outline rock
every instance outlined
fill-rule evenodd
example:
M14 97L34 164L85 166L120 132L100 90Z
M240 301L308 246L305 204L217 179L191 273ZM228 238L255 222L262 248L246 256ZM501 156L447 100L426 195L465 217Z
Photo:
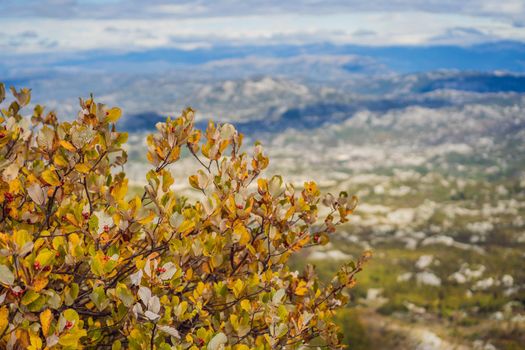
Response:
M339 250L330 250L328 251L316 251L311 253L308 257L311 260L324 260L328 259L337 260L348 260L353 258L349 255L344 253Z
M475 290L485 290L495 285L496 283L495 279L492 277L490 277L485 279L477 281L474 285L473 288Z
M502 312L500 311L496 311L498 312L495 312L489 317L494 320L500 321L504 319L504 316Z
M420 272L416 274L416 280L418 284L422 284L431 286L435 286L437 287L441 286L441 279L433 273L431 272Z
M421 330L418 335L419 341L419 342L416 347L416 350L432 350L441 349L442 347L443 340L433 332L426 330Z
M415 267L421 270L422 270L426 268L431 265L434 259L435 258L431 255L423 255L419 257L419 258L416 262Z
M369 301L373 301L378 299L383 291L383 289L375 288L370 288L367 290L367 294L366 299Z
M460 272L456 272L449 276L449 280L453 281L459 284L462 284L467 282L467 279L465 275Z
M406 301L403 303L407 310L415 314L419 314L422 315L426 313L426 309L422 307L420 307L412 303Z
M413 275L411 272L407 272L397 276L397 282L405 282L411 279Z
M512 287L514 283L514 278L510 275L507 274L503 276L501 281L504 286L507 287Z

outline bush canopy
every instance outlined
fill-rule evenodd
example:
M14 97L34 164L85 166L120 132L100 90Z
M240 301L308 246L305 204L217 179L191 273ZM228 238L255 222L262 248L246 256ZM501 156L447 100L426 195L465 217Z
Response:
M257 143L251 155L241 151L243 136L230 124L215 125L211 121L204 132L194 127L194 111L188 107L177 117L156 125L156 133L147 137L147 158L151 165L141 194L132 196L123 168L128 156L123 147L128 135L115 129L122 110L95 103L93 97L80 101L80 111L76 120L59 122L54 112L47 112L37 104L30 115L22 116L22 108L30 103L30 89L11 90L15 99L0 111L0 347L11 349L78 349L82 348L179 349L295 349L314 341L330 348L340 348L340 339L331 317L348 301L343 289L355 285L355 275L369 256L367 252L359 260L344 264L330 283L321 283L310 265L301 273L288 269L288 257L308 247L326 244L337 225L345 222L356 206L356 198L346 194L322 196L316 184L308 181L299 190L278 176L263 178L261 174L270 161ZM188 179L197 194L195 201L182 197L173 189L174 180L169 169L182 154L195 158L201 168ZM5 86L0 83L0 104L5 98Z

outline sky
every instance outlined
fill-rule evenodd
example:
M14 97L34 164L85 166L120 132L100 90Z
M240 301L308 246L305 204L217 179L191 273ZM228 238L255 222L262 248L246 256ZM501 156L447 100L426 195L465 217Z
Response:
M182 1L148 0L0 0L0 53L14 54L71 53L97 50L121 52L171 47L188 50L223 45L263 45L327 43L383 46L388 45L438 45L442 44L467 45L505 40L525 42L525 0L323 0L268 0L264 1L246 0Z

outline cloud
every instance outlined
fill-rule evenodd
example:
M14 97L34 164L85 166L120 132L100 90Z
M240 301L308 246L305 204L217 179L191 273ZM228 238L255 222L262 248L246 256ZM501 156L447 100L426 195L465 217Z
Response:
M189 50L217 45L246 45L280 44L297 45L320 43L374 45L412 45L450 43L465 45L484 41L501 40L525 41L525 33L519 26L525 16L525 9L516 0L453 0L429 0L424 2L413 0L380 0L372 2L353 0L278 0L257 1L253 0L194 1L182 0L176 2L164 0L0 0L0 18L5 36L0 37L0 49L13 53L39 53L54 50L68 52L91 50L131 51L165 47L175 47Z
M383 0L373 1L351 0L268 0L264 1L252 0L218 0L214 1L202 0L180 0L175 3L170 0L103 0L2 0L0 4L0 16L15 17L23 16L61 18L85 18L88 13L90 18L113 18L117 19L132 18L182 18L203 17L246 16L260 14L324 14L370 12L375 12L379 11L444 13L491 17L515 21L525 18L525 2L521 0L431 0L422 1L418 0Z
M498 40L498 38L492 35L490 35L478 29L470 27L451 27L453 28L448 28L442 33L429 39L429 42L436 44L460 44L458 45L474 44L491 41Z
M359 29L359 30L353 32L352 35L355 37L368 37L377 35L377 32L372 30L363 29Z

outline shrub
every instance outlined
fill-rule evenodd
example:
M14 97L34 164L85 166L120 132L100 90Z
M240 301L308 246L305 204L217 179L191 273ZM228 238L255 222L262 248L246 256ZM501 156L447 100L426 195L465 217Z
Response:
M123 146L128 136L116 130L115 124L121 114L120 110L95 103L93 97L81 101L77 120L59 123L55 114L37 105L30 117L22 117L20 109L30 103L30 89L11 90L16 99L0 112L0 342L1 347L37 349L45 348L218 349L252 349L297 348L315 338L334 348L340 347L336 327L330 318L348 301L342 290L355 284L355 275L369 255L344 265L329 284L322 285L316 277L314 267L308 266L301 274L290 271L286 264L290 255L306 247L325 244L337 225L346 221L357 200L342 193L336 198L328 194L322 199L315 183L308 181L300 191L276 176L267 179L259 176L269 163L260 145L256 145L252 157L241 151L242 137L231 124L216 125L210 122L204 132L194 129L194 110L187 108L178 118L157 124L157 133L147 137L147 157L152 166L141 197L128 195L128 179L120 169L127 157ZM168 167L178 160L184 148L202 167L188 181L202 196L194 202L176 195L171 186L174 181ZM320 205L328 207L328 215L318 218ZM5 99L5 87L0 83L0 103Z

